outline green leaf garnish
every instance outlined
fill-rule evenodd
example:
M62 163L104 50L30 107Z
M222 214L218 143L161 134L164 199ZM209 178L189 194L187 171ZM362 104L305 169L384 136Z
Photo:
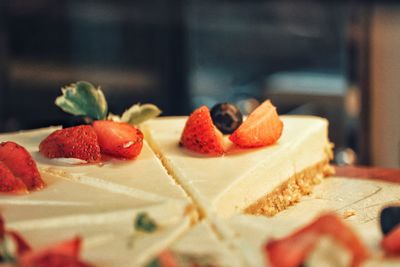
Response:
M146 213L142 212L142 213L137 214L134 224L135 230L137 231L149 233L156 231L157 227L157 226L154 220Z
M155 105L151 104L136 104L132 106L122 114L121 119L122 122L125 122L130 124L137 125L145 121L156 117L160 115L161 114L161 110Z
M107 103L104 95L100 88L95 88L90 82L81 81L69 85L61 89L63 94L55 99L55 104L61 108L65 112L75 115L85 116L91 118L95 120L101 120L106 118L108 109Z

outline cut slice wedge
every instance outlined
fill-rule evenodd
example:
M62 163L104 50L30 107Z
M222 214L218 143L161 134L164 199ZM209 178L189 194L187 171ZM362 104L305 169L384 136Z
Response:
M45 247L58 241L67 240L77 235L83 237L83 258L96 266L142 266L158 253L171 243L197 220L197 212L190 199L182 189L166 171L157 157L144 141L141 154L133 161L113 159L99 164L70 164L46 158L39 153L38 146L41 141L57 128L54 127L25 132L0 135L0 142L8 140L19 143L27 149L37 163L41 175L47 185L45 189L20 196L11 196L0 193L0 208L9 228L20 232L36 248ZM159 227L153 233L135 233L134 226L135 216L140 213L150 215Z
M221 216L226 217L238 212L246 212L256 214L273 215L298 201L302 195L307 194L311 191L313 185L319 183L324 176L330 174L332 170L329 165L332 154L331 146L327 134L328 121L319 117L296 116L281 116L285 126L282 136L276 144L256 149L242 149L234 148L222 157L209 157L198 154L188 153L188 151L178 146L180 134L185 126L186 118L161 118L147 122L143 127L146 137L169 171L175 178L191 195L206 215L214 212Z

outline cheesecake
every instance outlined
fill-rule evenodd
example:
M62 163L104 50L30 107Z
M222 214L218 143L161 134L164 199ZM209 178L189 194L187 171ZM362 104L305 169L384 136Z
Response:
M166 171L158 158L145 141L139 157L134 160L123 160L111 159L97 164L85 164L73 159L48 159L39 154L39 142L60 127L49 127L47 128L0 135L0 142L13 141L24 147L31 154L37 165L42 178L46 186L39 190L20 195L0 194L0 211L6 221L7 227L21 233L36 249L78 235L84 239L83 258L97 266L122 266L125 261L130 266L144 266L152 257L170 244L197 220L197 213L192 201L185 192ZM135 232L134 223L138 216L144 214L153 219L157 227L154 232L144 234Z
M399 260L384 259L379 247L382 236L380 228L379 215L381 209L386 206L398 202L398 194L400 194L400 185L392 183L374 180L364 180L341 177L332 177L315 187L311 195L304 197L300 203L280 213L273 217L257 216L242 214L238 214L222 222L227 229L231 231L236 243L247 248L243 253L251 266L265 266L265 253L262 249L268 240L283 238L308 224L321 214L328 211L332 211L341 216L371 252L371 257L364 266L390 266L390 263L399 264ZM320 245L309 259L314 265L307 264L307 266L330 266L327 262L334 262L342 257L341 249L337 248L337 244L332 245L332 240L322 240ZM323 256L327 247L331 252L331 257ZM344 264L339 266L348 266Z
M169 172L194 200L205 217L213 213L223 217L228 217L236 213L245 213L272 216L299 201L302 196L310 193L314 185L319 183L324 177L333 173L329 163L332 158L332 146L328 138L328 121L319 117L305 116L280 116L284 126L282 135L276 144L260 148L248 149L241 149L232 145L222 157L212 157L195 153L179 146L179 139L185 125L187 118L183 117L162 118L146 122L142 128L150 145L160 158Z
M0 134L0 142L13 141L25 147L35 160L46 186L40 190L21 195L0 194L0 207L8 228L18 231L36 249L79 235L83 238L82 259L97 266L150 266L159 254L169 250L181 264L203 263L212 266L265 266L265 255L262 248L270 239L284 237L307 224L320 214L327 211L334 211L345 219L373 253L373 257L367 262L367 266L380 266L386 264L398 264L395 260L381 260L382 255L377 248L382 236L379 229L378 215L383 206L398 202L400 186L387 182L339 177L323 178L333 172L329 164L332 154L332 146L327 136L328 123L325 119L309 116L281 116L284 126L282 135L276 144L264 147L246 150L231 145L222 157L213 157L197 154L179 145L179 138L185 123L186 117L169 117L156 119L146 122L141 127L146 137L141 154L134 160L109 159L101 163L83 164L79 161L62 159L47 159L38 152L39 143L59 126L16 133ZM349 259L343 249L329 239L320 243L307 260L307 264L327 264L326 251L333 250L332 262ZM135 228L135 222L143 213L158 225L154 232L143 232Z
M156 106L135 104L120 115L109 113L105 97L99 88L87 82L78 82L62 88L62 95L57 98L55 104L67 113L80 116L93 123L69 128L54 127L11 133L0 134L0 143L10 141L2 145L0 167L3 182L2 191L15 194L0 193L0 210L6 225L6 230L18 232L36 252L66 240L83 240L82 261L98 266L205 266L236 267L269 266L264 247L272 239L282 238L308 224L322 212L333 211L343 216L372 251L377 251L377 245L381 238L377 223L378 211L386 204L397 201L400 187L382 182L338 178L322 179L334 173L329 161L333 158L332 146L328 137L328 120L313 116L280 116L271 102L267 99L245 119L237 107L228 103L217 104L211 111L205 106L199 107L188 117L170 117L156 118L161 112ZM328 238L316 246L305 262L309 266L324 266L333 254L336 265L348 263L349 258L344 249ZM33 170L43 180L37 185L22 181L21 170ZM5 238L1 244L3 253L12 252ZM25 255L9 254L14 262ZM372 263L380 260L375 252ZM287 253L292 243L282 251Z

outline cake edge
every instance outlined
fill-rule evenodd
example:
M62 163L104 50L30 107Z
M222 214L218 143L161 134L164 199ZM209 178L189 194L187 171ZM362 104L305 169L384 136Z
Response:
M271 217L300 201L300 198L311 193L314 186L322 182L324 178L332 175L336 172L329 162L331 157L328 152L327 158L319 162L296 173L272 191L260 198L255 202L244 209L244 213L255 215L262 215Z

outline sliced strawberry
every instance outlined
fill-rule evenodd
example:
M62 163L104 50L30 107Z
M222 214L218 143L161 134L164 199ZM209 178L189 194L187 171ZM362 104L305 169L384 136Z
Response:
M170 251L167 250L162 252L158 255L157 260L158 262L160 267L178 267L178 265L177 261L174 256Z
M0 192L9 193L14 193L18 194L23 193L27 193L28 191L27 187L26 186L21 179L15 177L11 171L5 164L0 161Z
M352 267L360 266L361 263L367 259L369 255L368 251L351 229L344 224L335 214L327 214L319 217L315 221L287 237L279 240L273 240L268 242L265 247L265 251L270 263L275 267L291 267L300 266L306 259L322 236L327 235L339 242L352 253Z
M32 249L28 242L18 233L14 231L6 231L6 234L10 236L11 236L15 243L16 244L17 254L19 256L23 254L32 250Z
M398 226L397 226L393 229L385 236L381 242L381 245L385 252L389 255L399 255L400 253L400 225Z
M283 123L279 117L275 107L269 100L266 100L252 112L249 116L233 133L229 138L234 143L238 146L244 148L248 148L265 146L273 144L279 139L282 133L283 127Z
M128 159L132 159L136 157L140 154L143 144L143 140L144 136L140 130L130 124L119 122L104 120L98 120L93 123L94 129L98 137L98 141L100 146L101 152L115 157Z
M101 159L100 148L98 142L97 136L91 125L82 125L73 127L57 130L52 133L41 142L39 146L40 153L49 158L76 158L84 160L88 162L97 162Z
M222 133L214 126L208 107L202 106L194 111L189 117L186 123L185 127L181 136L180 144L188 149L199 153L218 156L224 154L224 150Z
M23 147L13 142L8 141L0 144L0 160L8 167L15 177L20 178L29 190L37 190L43 188L45 184L41 177L35 162L27 150Z
M20 267L38 267L36 266L45 267L86 267L90 266L89 264L82 262L79 258L80 249L81 245L81 240L78 236L76 238L59 243L43 249L36 251L32 251L25 253L20 257L18 262Z
M0 240L1 242L4 238L5 232L5 221L2 215L0 213Z

